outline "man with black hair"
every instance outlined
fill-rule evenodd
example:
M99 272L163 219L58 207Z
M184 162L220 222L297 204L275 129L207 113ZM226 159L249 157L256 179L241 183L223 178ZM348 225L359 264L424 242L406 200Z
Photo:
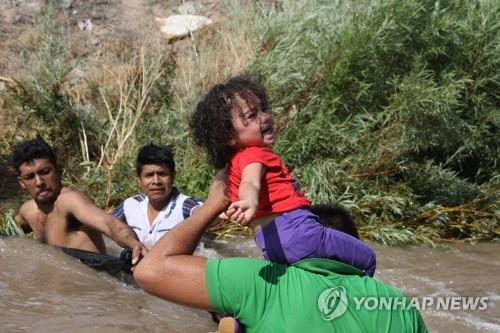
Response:
M26 233L33 232L34 238L51 245L69 249L76 255L76 253L105 254L106 248L102 234L104 233L121 246L132 249L132 263L135 264L147 251L146 247L140 242L131 228L112 216L95 206L87 196L62 185L61 180L61 170L57 163L56 155L51 147L41 138L24 141L15 146L11 158L11 163L17 172L19 184L32 199L23 204L15 218L16 222Z
M202 203L201 201L183 194L174 186L174 181L176 172L175 167L174 156L171 147L149 144L140 148L136 162L136 169L139 185L143 193L127 198L113 213L113 215L130 225L145 246L151 247L160 237L179 223L190 216Z
M319 217L319 222L326 227L330 227L348 234L358 239L359 239L359 234L356 225L353 220L348 211L344 208L338 205L326 204L319 204L311 206L312 212Z

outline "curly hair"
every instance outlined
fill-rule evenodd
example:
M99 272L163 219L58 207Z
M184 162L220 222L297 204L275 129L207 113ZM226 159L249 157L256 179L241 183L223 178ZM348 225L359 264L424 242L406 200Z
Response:
M54 151L50 145L44 140L40 137L36 137L35 139L27 140L21 142L14 146L12 153L10 157L10 164L14 167L18 174L20 173L20 166L24 163L29 162L35 159L40 158L44 158L48 159L50 163L54 165L54 167L58 168L56 155Z
M195 110L191 117L189 124L195 144L201 147L207 152L210 163L216 168L222 168L226 166L234 152L234 148L229 145L230 140L236 137L235 130L232 123L231 112L233 105L234 96L238 95L250 104L254 104L255 98L251 98L256 96L261 109L270 112L267 94L264 87L254 78L246 75L229 78L226 82L214 85L197 105Z

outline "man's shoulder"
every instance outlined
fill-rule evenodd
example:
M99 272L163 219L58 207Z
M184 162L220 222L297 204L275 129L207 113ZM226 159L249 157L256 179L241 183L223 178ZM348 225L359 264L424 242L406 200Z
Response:
M124 200L123 203L123 204L130 205L137 205L145 201L147 197L146 196L145 194L141 193L129 197Z
M85 194L79 191L77 191L67 187L63 187L60 192L56 200L57 203L64 202L70 200L78 200L76 201L83 200L89 200L88 196Z
M93 202L87 195L82 192L78 191L65 187L63 187L55 202L54 201L54 206L61 212L65 212L70 213L74 212L76 208L95 206Z
M20 206L19 211L33 209L31 208L36 207L36 205L34 199L31 199L25 202Z
M178 192L178 194L174 196L171 200L174 200L178 202L181 202L186 205L192 205L194 206L203 204L203 200L196 197L184 194L185 193Z
M177 194L176 192L175 195L172 196L170 200L181 201L183 201L190 198L193 198L177 190Z
M112 214L121 219L127 218L128 219L131 217L130 214L134 214L144 211L144 204L147 203L147 199L146 195L141 193L142 194L137 194L127 198L117 207Z
M26 219L27 218L31 215L35 213L38 209L38 208L34 200L32 199L25 202L19 207L18 214L22 217Z

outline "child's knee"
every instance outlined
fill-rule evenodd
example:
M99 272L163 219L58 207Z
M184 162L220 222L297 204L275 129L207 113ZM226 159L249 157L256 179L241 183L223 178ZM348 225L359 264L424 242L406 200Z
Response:
M366 275L372 277L373 277L376 269L376 255L374 250L370 247L370 250L367 256L367 262L365 270Z

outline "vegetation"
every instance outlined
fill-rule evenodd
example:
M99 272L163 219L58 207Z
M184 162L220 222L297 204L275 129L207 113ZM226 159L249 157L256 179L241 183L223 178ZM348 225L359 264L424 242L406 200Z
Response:
M6 108L16 115L14 125L27 138L38 132L55 145L66 164L65 182L90 194L99 205L108 208L137 189L132 181L134 156L139 146L152 141L175 144L179 171L176 183L184 192L203 197L213 171L208 168L204 156L192 146L187 126L187 118L201 94L214 83L230 75L245 71L262 78L270 93L279 132L274 148L289 166L314 203L341 203L354 215L364 237L386 244L430 244L441 239L486 240L500 236L500 176L498 171L500 139L500 2L487 0L464 1L394 0L366 1L300 1L285 0L272 5L252 6L243 11L231 2L220 23L211 30L194 34L189 41L192 58L178 58L152 34L142 42L126 39L107 43L104 53L107 59L71 58L63 43L67 40L51 0L35 25L36 43L25 51L28 75L15 79L16 85L4 95ZM228 224L213 231L219 234L247 232ZM84 77L76 79L69 74L82 67L86 69ZM6 137L5 152L15 142Z
M20 227L16 224L14 217L15 217L15 213L13 209L6 209L0 217L0 234L2 234L14 236L22 236L24 233Z

